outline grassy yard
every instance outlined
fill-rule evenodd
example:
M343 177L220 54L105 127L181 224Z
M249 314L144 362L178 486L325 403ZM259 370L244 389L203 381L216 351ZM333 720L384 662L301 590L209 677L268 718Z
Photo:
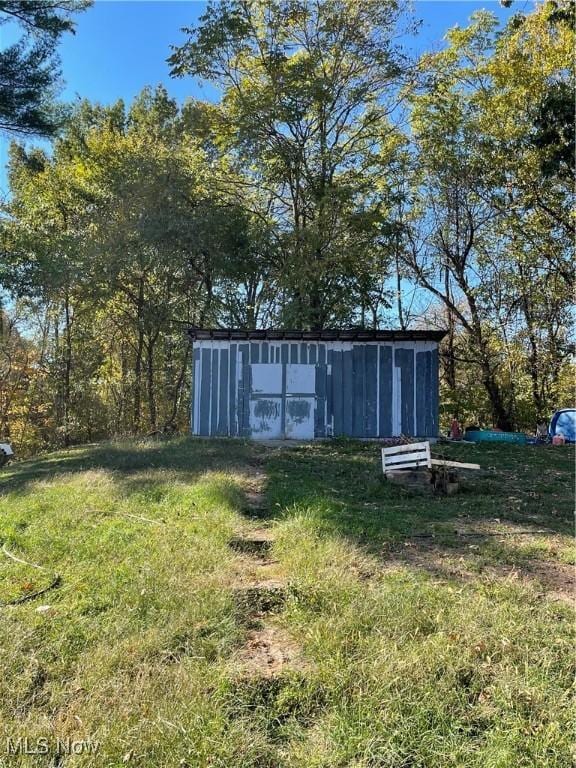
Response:
M438 448L434 454L481 463L483 472L470 474L459 495L448 498L414 495L380 480L378 445L343 441L281 449L233 441L179 439L168 442L116 443L79 448L8 466L0 475L0 707L0 766L69 766L173 768L545 768L572 766L574 652L572 478L574 451L568 448L491 445ZM46 737L50 754L7 754L17 737L27 737L29 749ZM94 751L68 755L69 740L90 742ZM55 587L30 600L6 605L55 583Z

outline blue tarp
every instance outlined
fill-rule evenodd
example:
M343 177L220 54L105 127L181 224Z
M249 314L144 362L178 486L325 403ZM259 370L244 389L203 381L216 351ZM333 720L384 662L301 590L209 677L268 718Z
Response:
M576 442L576 409L564 409L556 412L550 421L549 430L550 437L562 434L565 438L567 442Z

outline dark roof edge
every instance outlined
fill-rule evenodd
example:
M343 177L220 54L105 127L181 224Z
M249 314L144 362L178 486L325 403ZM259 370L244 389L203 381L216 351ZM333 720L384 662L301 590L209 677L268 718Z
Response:
M314 341L318 340L329 341L415 341L419 340L440 342L446 334L446 330L384 330L352 329L348 330L328 329L317 331L283 330L264 329L258 330L226 329L203 329L190 326L186 330L191 340L293 340Z

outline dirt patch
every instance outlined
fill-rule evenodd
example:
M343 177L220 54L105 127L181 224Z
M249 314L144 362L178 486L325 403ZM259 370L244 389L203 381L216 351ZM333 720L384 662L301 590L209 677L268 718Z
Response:
M303 670L307 666L299 646L288 633L281 628L271 624L267 624L249 631L247 635L245 644L239 652L235 661L243 675L270 677L281 675L289 670Z
M252 472L245 488L246 514L255 518L262 518L267 517L269 512L266 501L264 490L267 478L265 474L258 469Z
M300 647L286 631L270 621L269 614L276 614L284 608L287 597L287 588L284 580L279 578L263 578L262 570L272 571L271 576L275 575L274 561L269 556L274 540L274 532L270 528L260 527L241 533L229 542L231 548L238 553L240 567L234 589L234 599L238 621L247 628L245 642L234 658L235 670L244 678L276 681L284 674L303 670L305 665ZM258 462L251 475L245 491L248 515L256 518L268 516L268 511L263 490L267 479ZM254 578L255 568L260 570L260 578Z
M386 568L393 568L406 566L423 570L439 580L457 579L468 582L480 579L492 579L517 582L539 587L547 597L573 603L576 595L576 572L574 567L558 562L532 558L513 563L487 563L482 543L472 543L480 540L480 537L467 537L465 541L458 541L447 546L430 539L411 540L398 547L390 549L386 554Z
M570 565L548 561L538 560L532 560L522 572L521 577L532 581L533 580L540 582L545 592L549 597L569 602L574 605L576 597L576 568Z

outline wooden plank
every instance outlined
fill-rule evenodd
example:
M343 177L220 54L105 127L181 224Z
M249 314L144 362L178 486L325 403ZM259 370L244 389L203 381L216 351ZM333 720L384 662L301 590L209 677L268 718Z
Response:
M212 352L211 388L210 411L210 435L213 436L217 434L218 424L217 425L219 394L219 377L218 373L219 367L219 353L218 349L213 349Z
M352 349L348 350L344 350L342 354L342 422L342 433L347 436L352 436L353 432L353 405L354 401Z
M194 349L193 356L193 373L191 399L191 430L192 434L198 434L199 420L198 409L199 411L200 389L199 373L200 369L200 349Z
M334 350L332 354L332 377L331 388L333 420L333 432L335 436L339 436L343 434L343 373L343 352L340 350Z
M414 381L414 350L406 348L397 348L395 351L395 366L400 369L401 393L400 411L401 419L401 430L404 435L412 436L415 434Z
M219 400L218 435L227 435L229 430L228 421L229 375L229 349L222 349L220 352L220 369L219 392Z
M229 367L229 433L233 436L237 434L236 394L237 378L236 366L237 362L237 344L230 344Z
M325 421L326 392L327 380L327 367L324 363L316 366L316 374L315 381L316 393L315 416L315 437L324 437L326 432Z
M201 376L200 407L199 434L207 437L210 433L210 405L211 383L211 350L208 348L203 348L201 358Z
M240 436L250 436L249 417L250 377L249 354L249 344L240 344L238 348L240 355L240 380L238 388L238 407L237 411L238 431Z
M428 450L430 444L426 441L415 443L410 443L402 445L393 446L387 447L383 447L382 450L385 455L394 455L400 453L422 450Z
M421 436L428 436L426 417L427 410L430 393L427 383L426 376L426 367L429 352L416 351L416 389L415 393L416 403L416 435Z
M352 403L352 435L356 437L365 437L365 405L366 401L365 384L365 345L361 345L355 344L352 349L352 394L353 398Z
M479 470L481 469L480 465L472 463L467 463L435 459L431 459L432 465L439 466L451 467L463 469L470 469Z
M378 350L375 345L366 345L365 352L365 391L366 395L365 412L365 425L366 429L365 434L366 437L376 437L378 432L377 427L377 407L378 403L377 380L377 367L378 361L377 356Z
M416 469L421 468L430 469L427 460L417 460L403 463L399 463L391 466L387 464L384 470L384 475L391 471L394 471L408 469Z
M430 386L431 395L430 396L430 403L428 407L430 412L430 423L428 436L437 436L439 427L438 423L439 413L439 371L438 348L430 352L431 363Z
M400 463L404 463L412 461L424 461L428 462L428 457L425 451L421 451L410 453L400 454L393 456L385 456L386 466Z

